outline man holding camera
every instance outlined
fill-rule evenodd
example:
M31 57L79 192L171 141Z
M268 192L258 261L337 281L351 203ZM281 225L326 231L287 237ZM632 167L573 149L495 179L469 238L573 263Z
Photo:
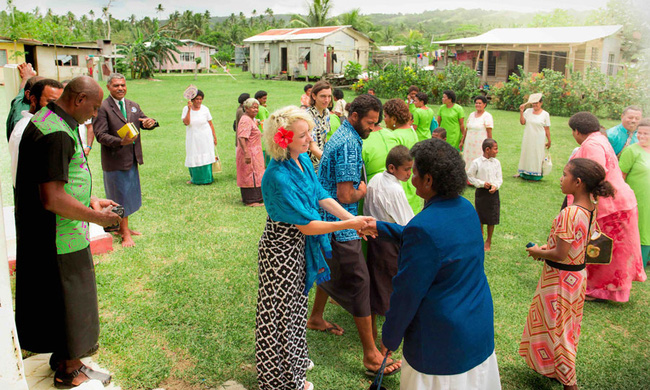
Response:
M21 348L38 353L53 352L50 365L55 371L54 379L56 387L73 387L91 379L97 379L106 385L110 382L110 375L95 371L83 364L80 358L96 350L99 333L99 322L96 281L89 239L89 222L108 227L120 223L120 217L111 211L117 204L112 201L91 196L91 176L78 132L78 125L96 114L102 100L103 90L91 77L82 76L74 79L67 85L59 99L48 104L36 113L24 131L19 149L16 188L17 269L16 276L16 322Z

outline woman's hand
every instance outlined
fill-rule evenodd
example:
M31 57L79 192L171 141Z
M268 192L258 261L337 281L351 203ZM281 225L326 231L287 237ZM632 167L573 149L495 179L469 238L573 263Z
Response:
M524 111L527 105L525 102L523 105L522 103L519 107L519 111L522 112Z
M213 135L213 140L214 146L217 146L217 137Z
M376 225L376 219L375 221L373 217L372 221L371 219L366 226L362 228L357 230L358 233L360 237L366 239L366 236L370 236L375 239L378 235L378 233Z
M550 139L548 139L545 145L546 148L549 149L550 149L551 145L551 143Z
M187 102L188 109L191 109L193 105L191 100L188 100L188 104Z
M365 228L371 223L375 221L376 220L372 217L366 216L356 216L346 221L352 226L349 228L359 231Z
M537 245L533 246L525 249L527 250L529 258L530 257L534 257L533 258L538 261L544 260L540 258L546 246L545 244L545 246L541 248Z

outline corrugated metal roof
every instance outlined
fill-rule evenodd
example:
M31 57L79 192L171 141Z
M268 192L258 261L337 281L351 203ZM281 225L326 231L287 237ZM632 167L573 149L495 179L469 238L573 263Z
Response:
M622 29L623 25L609 25L607 26L588 26L566 27L526 28L499 28L491 30L481 35L465 38L434 42L440 44L454 45L465 44L561 44L582 43L610 36L617 33Z
M352 27L348 25L343 26L330 26L303 28L281 29L272 29L248 38L244 39L244 42L249 43L276 41L307 40L318 40L338 31Z

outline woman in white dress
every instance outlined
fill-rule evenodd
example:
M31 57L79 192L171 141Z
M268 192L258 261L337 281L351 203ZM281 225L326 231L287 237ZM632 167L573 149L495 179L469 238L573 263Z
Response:
M475 159L483 155L482 146L483 141L488 138L492 138L492 131L494 124L492 115L485 110L487 104L487 100L485 96L479 95L474 98L475 107L476 111L470 114L467 121L467 130L460 143L463 154L463 158L465 162L465 170L468 172L471 162Z
M212 165L215 161L215 147L217 144L217 139L211 116L210 111L207 107L202 105L204 94L201 90L198 90L196 97L189 101L182 113L182 120L186 127L186 155L185 166L189 168L191 180L187 184L209 184L213 182Z
M525 125L522 143L520 160L518 168L518 174L514 177L520 177L527 180L541 180L543 176L542 171L542 166L545 155L545 148L551 148L550 125L550 117L549 113L542 109L542 98L540 93L537 99L531 99L520 106L520 124ZM528 104L532 104L532 108L525 109Z

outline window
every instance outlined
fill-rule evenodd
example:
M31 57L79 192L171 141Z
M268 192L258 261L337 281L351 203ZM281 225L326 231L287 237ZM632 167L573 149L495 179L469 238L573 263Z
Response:
M78 60L78 55L68 55L62 54L64 55L57 55L57 60L56 58L55 64L59 66L77 66L79 65Z
M599 52L598 48L594 47L591 50L591 65L590 63L591 68L598 68L599 58Z
M180 61L183 62L195 62L195 53L193 52L181 52L180 55Z
M0 50L0 66L3 66L7 64L7 50Z
M497 58L494 52L488 51L488 63L487 76L496 76L496 68Z
M303 48L299 48L299 61L300 63L304 63L305 62L310 63L310 48L306 47L301 47Z
M264 63L270 63L270 51L269 49L265 49L262 51L261 60Z
M615 63L614 65L615 59L615 55L614 53L610 53L608 59L608 68L607 73L609 76L613 76L615 73Z
M545 69L548 69L552 59L553 53L551 52L546 51L542 51L539 55L539 63L538 72L542 72L544 68Z

